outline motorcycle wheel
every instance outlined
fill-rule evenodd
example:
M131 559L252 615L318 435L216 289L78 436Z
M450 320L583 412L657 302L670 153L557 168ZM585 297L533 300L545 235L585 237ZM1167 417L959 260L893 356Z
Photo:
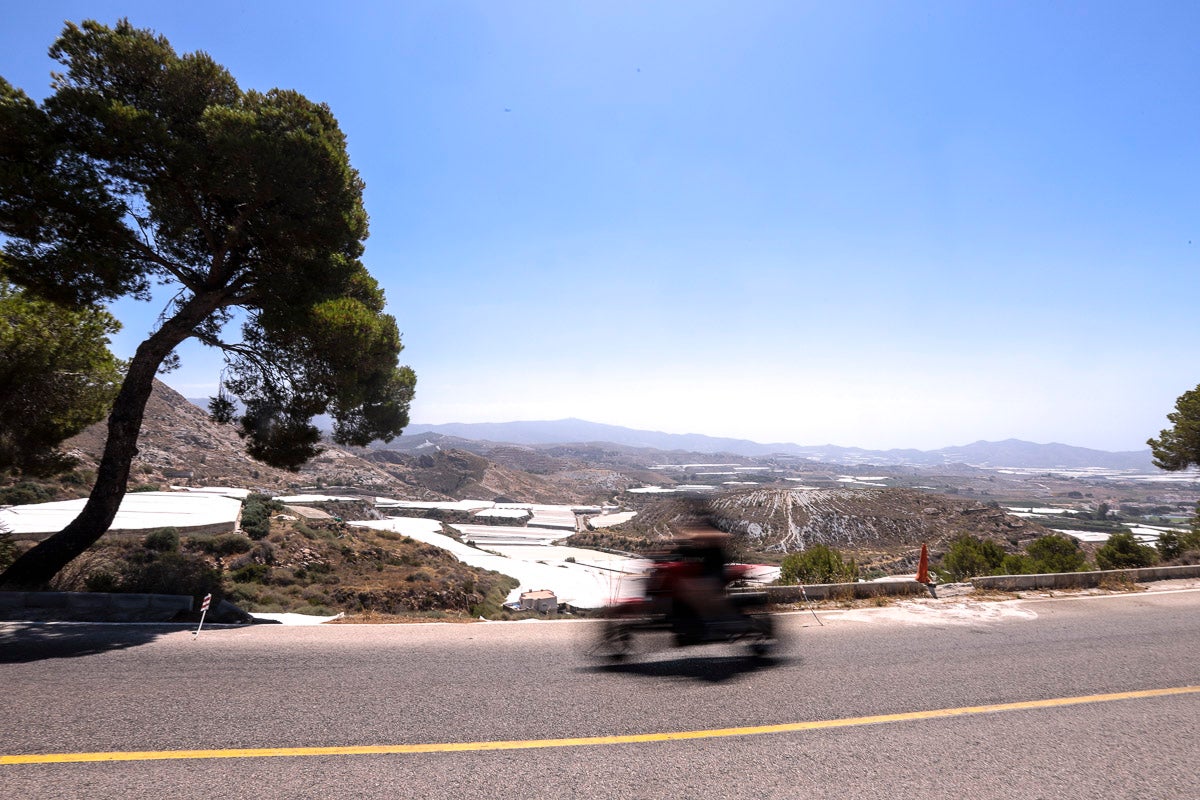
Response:
M628 623L616 620L608 620L602 623L599 641L591 652L595 656L615 662L625 660L633 651L633 632Z
M774 623L770 615L756 615L750 618L753 631L750 638L749 647L751 654L756 658L764 658L769 656L776 642L774 631Z

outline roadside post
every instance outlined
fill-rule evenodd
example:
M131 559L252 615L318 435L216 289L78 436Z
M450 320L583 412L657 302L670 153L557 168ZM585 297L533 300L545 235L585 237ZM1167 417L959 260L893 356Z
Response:
M201 606L202 616L198 628L193 634L193 641L195 641L203 625L206 614L211 602L212 595L208 592L203 599Z
M823 627L823 623L816 614L812 604L808 597L803 582L800 586L801 593L807 605L815 620L818 622L819 626Z

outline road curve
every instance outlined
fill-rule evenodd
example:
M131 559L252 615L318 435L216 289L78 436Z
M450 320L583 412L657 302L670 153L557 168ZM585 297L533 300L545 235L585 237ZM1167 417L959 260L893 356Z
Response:
M776 660L756 663L731 646L655 650L614 668L587 657L594 622L215 629L200 633L141 626L0 626L0 661L7 723L0 732L0 786L8 797L237 797L723 797L871 797L918 790L925 797L1190 797L1195 792L1200 690L1200 591L993 604L897 604L880 610L782 615L786 643Z

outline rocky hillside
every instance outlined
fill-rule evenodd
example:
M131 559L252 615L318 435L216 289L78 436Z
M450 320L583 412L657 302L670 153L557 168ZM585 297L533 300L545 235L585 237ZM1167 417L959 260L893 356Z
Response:
M234 427L214 423L204 411L164 384L156 381L145 415L131 477L131 486L150 483L164 485L231 486L277 492L291 492L319 487L356 487L366 494L393 495L405 491L404 485L384 470L343 448L327 445L324 453L298 472L275 469L250 458ZM102 451L107 431L104 423L99 423L66 442L62 449L80 459L79 471L94 470Z
M392 450L375 450L363 453L363 457L407 486L414 492L423 492L456 499L473 499L554 504L563 503L599 503L636 484L630 478L612 470L588 467L584 464L559 463L539 474L497 463L490 459L467 451L432 448L418 454L407 454Z
M964 534L992 540L1014 553L1049 530L1011 515L996 507L956 498L905 489L802 489L760 488L715 495L708 503L719 527L735 535L735 549L743 556L762 555L779 557L820 543L855 557L861 567L885 573L903 572L914 566L921 544L927 544L935 556L944 551L952 540ZM671 536L674 528L687 524L693 510L684 502L667 498L649 502L635 519L603 532L581 535L576 542L633 549L655 547Z
M592 467L582 461L561 459L509 447L512 465L504 465L464 450L444 449L436 445L404 451L387 449L345 448L326 442L323 453L295 473L273 468L249 458L233 426L215 424L201 408L161 382L156 383L147 408L129 485L155 485L231 486L275 493L326 492L421 500L478 499L546 503L597 503L638 483L612 469ZM64 450L79 459L78 473L84 475L95 469L104 445L107 427L101 422L65 443ZM91 487L88 479L64 484L64 492L82 495ZM535 459L529 471L520 467L524 456Z

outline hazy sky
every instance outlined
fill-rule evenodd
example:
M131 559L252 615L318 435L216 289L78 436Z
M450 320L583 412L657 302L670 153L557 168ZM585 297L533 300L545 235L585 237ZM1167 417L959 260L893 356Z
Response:
M0 74L39 100L50 90L48 48L66 20L131 21L167 36L178 51L206 50L247 89L292 88L330 105L348 137L351 160L364 179L372 229L364 262L384 286L419 382L412 418L427 423L579 418L634 427L816 445L931 448L1012 437L1116 450L1140 448L1163 427L1178 395L1200 382L1196 273L1200 244L1200 3L1075 2L505 2L76 2L0 0ZM166 382L192 398L215 392L220 356L192 346ZM130 354L160 308L122 304L114 310L128 327L113 343L119 355Z

